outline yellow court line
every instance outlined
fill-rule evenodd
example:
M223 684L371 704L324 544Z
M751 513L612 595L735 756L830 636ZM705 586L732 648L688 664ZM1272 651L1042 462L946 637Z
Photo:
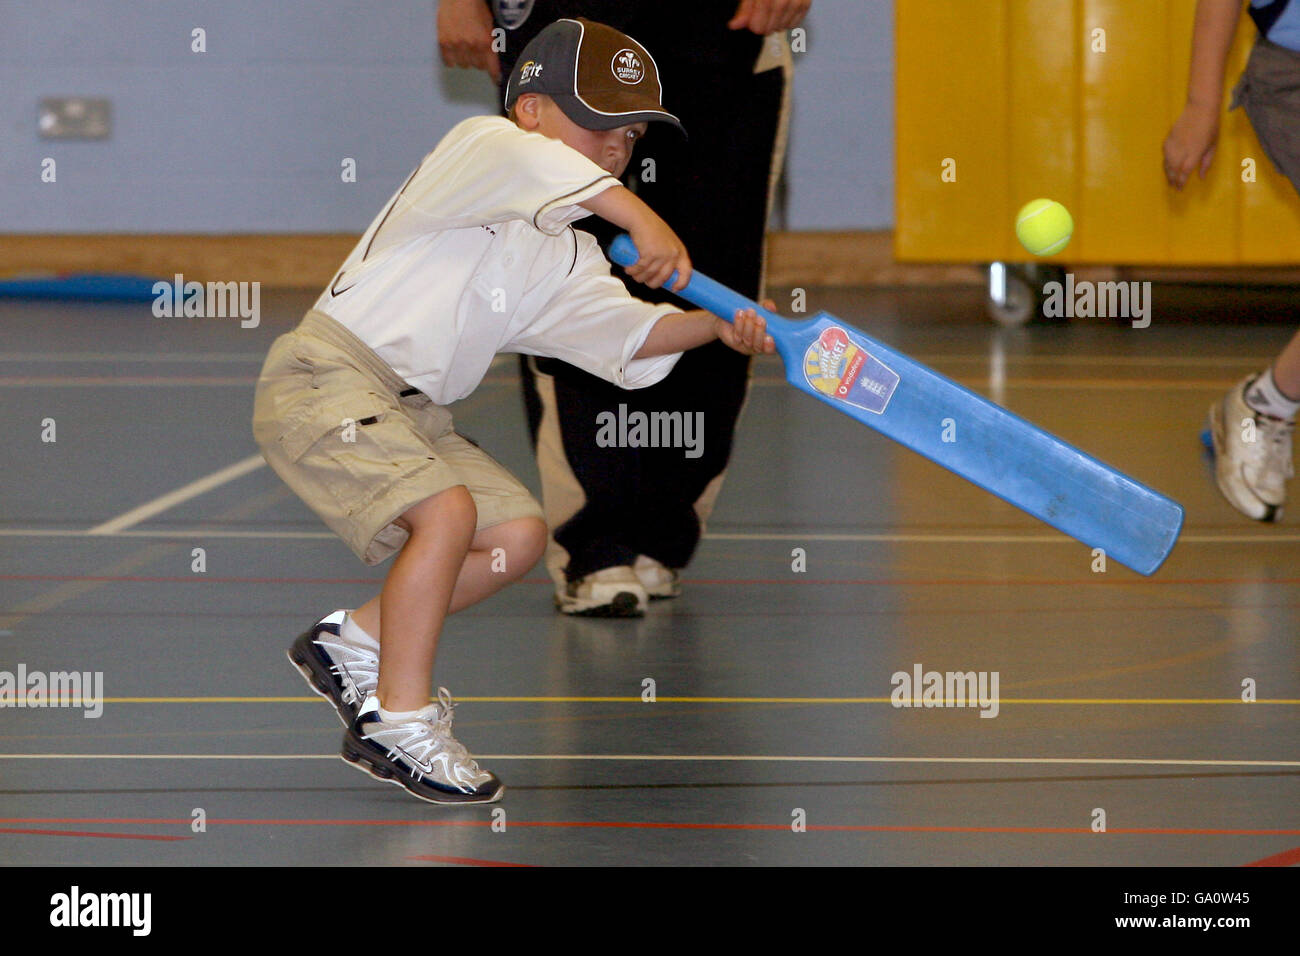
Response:
M999 698L999 704L1074 705L1217 705L1248 703L1236 698L1008 698ZM658 696L654 702L664 703L735 704L851 704L894 703L893 697L681 697ZM307 703L321 701L317 696L246 697L232 696L206 696L202 697L107 697L89 703L118 704L157 704L170 703L193 704L216 703ZM456 698L457 702L482 703L643 703L641 696L538 696L480 697L465 696ZM1258 699L1251 704L1300 705L1300 699ZM909 702L916 707L924 707L923 699L913 698ZM59 702L61 706L79 706L82 702L78 700L74 703ZM19 709L41 709L43 705L25 705ZM20 705L9 703L3 706L13 709ZM942 706L935 701L933 710Z

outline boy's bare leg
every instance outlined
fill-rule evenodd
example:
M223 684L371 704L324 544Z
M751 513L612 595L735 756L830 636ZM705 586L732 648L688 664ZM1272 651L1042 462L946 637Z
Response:
M400 519L411 534L390 568L379 599L386 628L370 632L379 636L381 646L378 691L381 706L392 712L418 711L428 703L433 663L439 635L475 531L476 511L472 497L464 486L453 486L408 509Z
M378 601L384 626L379 632L378 678L345 732L341 754L344 760L376 777L400 785L421 799L436 803L488 803L500 799L504 789L498 778L480 766L451 735L452 703L440 689L438 705L428 706L429 690L439 636L476 534L477 513L473 498L462 484L420 501L398 519L410 535L389 570ZM533 560L541 552L543 533L538 533Z
M537 518L520 518L485 529L473 535L462 561L449 604L438 619L438 625L423 673L430 676L438 637L445 614L454 613L484 599L520 577L536 563L545 544L547 527ZM389 686L385 681L385 662L389 661L390 643L380 624L387 617L382 612L397 563L412 545L410 540L397 557L385 583L384 590L350 614L356 624L371 635L381 635L380 703L389 711L413 710L423 706L428 701L428 678L423 678L420 701L410 706L390 702L385 693ZM434 496L404 514L404 520L441 496ZM426 580L422 590L426 596L430 593L432 582ZM422 512L415 515L418 520L426 516ZM439 518L433 518L435 531ZM390 613L401 613L390 606ZM408 519L406 525L414 527Z
M454 590L448 613L455 613L490 596L523 576L538 560L546 539L546 524L537 518L522 518L512 520L477 532L472 540ZM351 613L354 621L367 633L379 635L381 628L381 595L377 595Z

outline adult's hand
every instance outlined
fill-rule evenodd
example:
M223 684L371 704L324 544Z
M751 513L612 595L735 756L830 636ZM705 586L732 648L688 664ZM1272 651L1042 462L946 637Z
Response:
M728 24L731 30L748 29L757 34L764 35L776 31L783 31L799 25L811 6L811 0L740 0L736 13Z
M443 63L449 67L479 69L487 71L495 83L500 81L500 68L497 54L492 49L492 32L494 23L491 12L484 0L440 0L437 7L437 37Z

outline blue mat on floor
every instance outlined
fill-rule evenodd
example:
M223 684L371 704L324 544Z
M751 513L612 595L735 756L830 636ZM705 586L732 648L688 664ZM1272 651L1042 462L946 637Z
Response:
M159 280L141 276L91 273L22 277L0 280L0 297L42 299L129 301L154 301L158 296L152 289ZM172 284L167 282L168 289L172 290Z

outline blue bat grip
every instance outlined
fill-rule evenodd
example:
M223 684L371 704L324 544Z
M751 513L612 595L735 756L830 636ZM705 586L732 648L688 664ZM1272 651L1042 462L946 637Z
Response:
M753 309L767 321L769 334L777 329L790 330L796 324L763 308L755 302L708 277L693 271L691 278L685 288L674 293L685 300L730 322L737 310ZM609 248L609 258L625 268L634 264L641 258L629 234L621 234L613 240ZM671 291L678 278L678 274L675 270L663 287Z

